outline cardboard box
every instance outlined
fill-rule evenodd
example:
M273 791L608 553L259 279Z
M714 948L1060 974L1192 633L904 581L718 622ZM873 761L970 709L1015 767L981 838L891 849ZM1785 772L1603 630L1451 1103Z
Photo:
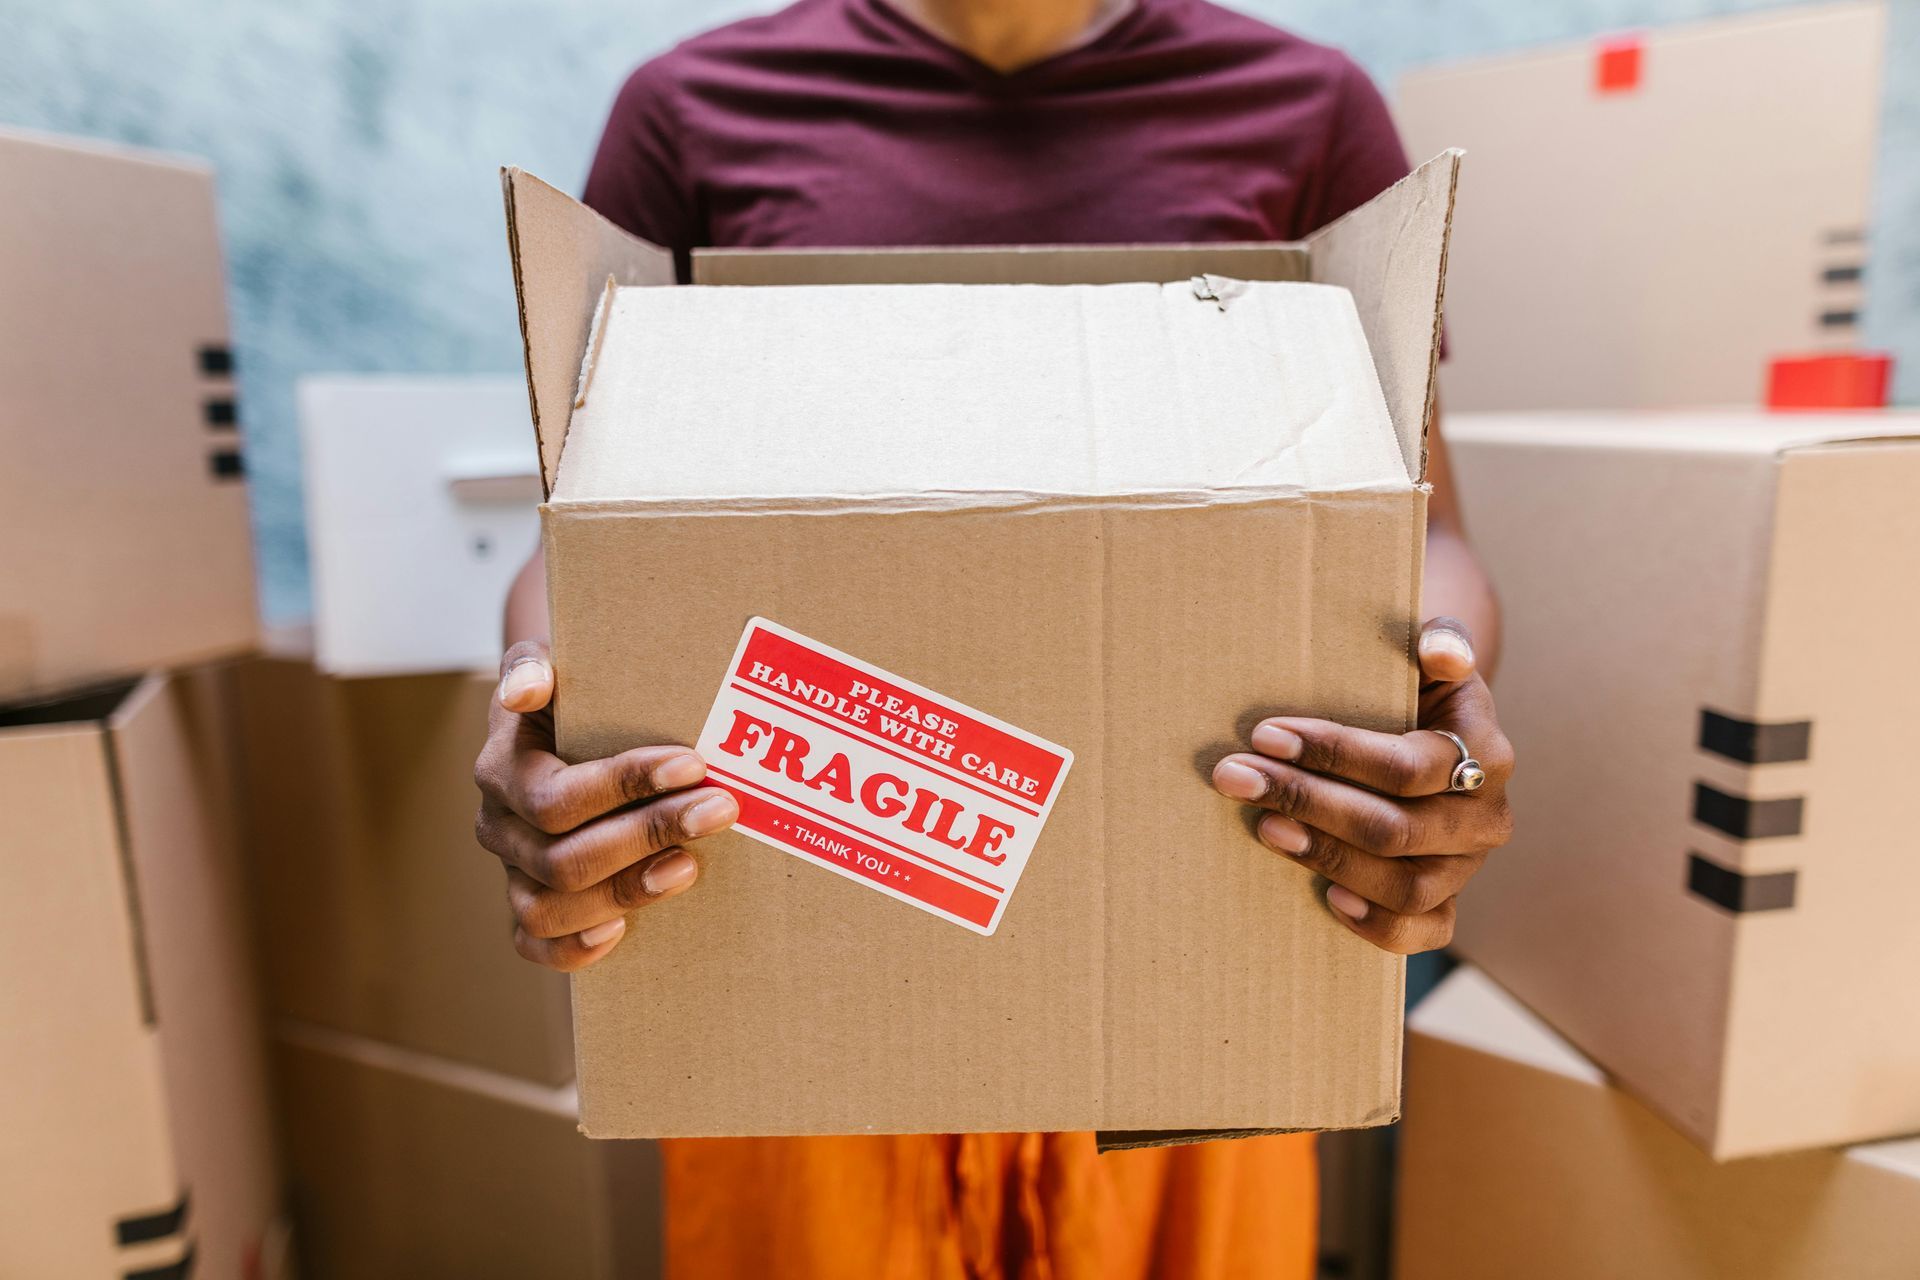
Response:
M551 1085L572 1079L566 979L523 961L513 949L503 870L475 841L473 763L483 739L494 680L473 674L346 680L320 676L303 660L284 658L250 662L237 669L243 741L247 749L243 791L268 1001L277 1014Z
M525 381L512 377L331 377L301 379L299 397L306 517L313 583L315 663L330 675L363 676L495 669L500 655L500 606L516 573L539 545L537 453L527 431Z
M1406 1116L1402 1124L1395 1255L1399 1280L1484 1280L1488 1277L1552 1277L1556 1280L1696 1280L1700 1277L1739 1277L1743 1280L1909 1280L1920 1257L1920 1139L1716 1165L1642 1106L1611 1086L1597 1068L1477 970L1464 967L1409 1016Z
M1911 641L1920 621L1913 583L1920 580L1920 415L1773 416L1757 415L1452 415L1447 426L1469 524L1505 603L1507 638L1498 696L1521 765L1511 790L1518 832L1461 897L1456 945L1680 1129L1720 1158L1920 1132L1920 1009L1899 976L1920 969L1920 942L1905 907L1920 891L1912 834L1910 728L1920 717Z
M1780 10L1655 29L1641 35L1437 66L1403 77L1395 112L1404 136L1416 149L1439 142L1468 149L1474 172L1450 255L1456 285L1448 296L1449 357L1442 378L1442 400L1449 410L1568 409L1756 404L1775 357L1857 346L1869 253L1867 241L1880 114L1887 6L1852 3Z
M284 1242L262 1039L247 952L233 825L230 745L217 680L204 676L150 678L79 698L0 712L0 855L9 877L0 905L0 1216L0 1275L25 1277L168 1274L175 1263L211 1277L272 1275Z
M211 169L197 160L0 129L0 163L11 195L0 203L0 445L9 462L0 472L0 701L247 650L256 638L255 587Z
M411 1280L415 1277L516 1280L553 1275L586 1280L651 1280L661 1274L661 1185L657 1151L650 1142L589 1142L576 1129L577 1105L572 1086L546 1087L386 1045L296 1024L281 1025L275 1060L285 1108L301 1255L308 1274L320 1279Z
M696 253L694 281L760 288L607 288L670 282L671 261L520 172L506 173L509 224L548 499L543 511L564 754L579 761L649 742L695 742L723 684L806 733L838 735L863 772L858 804L816 775L812 805L784 798L778 771L735 760L748 829L699 843L700 888L646 914L621 947L573 982L584 1125L595 1136L1102 1129L1111 1143L1236 1131L1379 1125L1396 1114L1402 966L1336 924L1309 879L1253 842L1245 810L1211 791L1206 770L1260 714L1288 708L1401 731L1417 713L1411 652L1424 524L1423 441L1456 155L1449 153L1303 245ZM750 688L758 644L791 644L793 632L819 643L818 669L887 689L885 708L925 705L953 740L886 744L830 691L806 713ZM1004 798L954 771L997 760L970 740L1048 763L1018 794L1053 807L1011 894L1044 805L1002 807L1008 854L970 810ZM916 877L991 907L964 927L918 907ZM766 848L783 828L813 828L827 852L809 859ZM904 802L878 791L898 762L938 776ZM960 854L926 814L962 810L979 843ZM745 643L737 670L728 660L756 617L792 630Z

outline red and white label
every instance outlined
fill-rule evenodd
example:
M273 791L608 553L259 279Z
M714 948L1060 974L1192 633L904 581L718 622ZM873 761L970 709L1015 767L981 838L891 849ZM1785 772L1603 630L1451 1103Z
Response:
M708 765L708 781L729 790L740 803L738 831L984 935L993 934L1074 759L1071 751L759 617L748 623L696 748Z

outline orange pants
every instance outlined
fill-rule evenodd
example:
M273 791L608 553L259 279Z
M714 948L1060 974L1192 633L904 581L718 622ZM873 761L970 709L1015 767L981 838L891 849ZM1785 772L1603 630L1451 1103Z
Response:
M1308 1280L1314 1274L1317 1198L1314 1138L1288 1135L1096 1155L1092 1134L1080 1133L694 1140L661 1142L666 1172L668 1280L841 1280L1127 1280L1244 1277Z

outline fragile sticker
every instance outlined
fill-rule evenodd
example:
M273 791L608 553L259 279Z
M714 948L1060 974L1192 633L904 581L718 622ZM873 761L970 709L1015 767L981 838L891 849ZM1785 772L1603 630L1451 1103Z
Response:
M767 620L755 617L747 625L696 747L708 766L708 781L733 793L741 810L734 830L986 936L994 932L1073 763L1072 751Z

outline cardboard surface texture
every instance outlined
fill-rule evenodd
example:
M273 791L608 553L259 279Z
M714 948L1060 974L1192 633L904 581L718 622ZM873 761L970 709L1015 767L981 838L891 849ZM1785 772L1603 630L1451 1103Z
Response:
M267 995L276 1014L550 1085L572 1078L566 979L526 963L513 950L502 868L474 839L473 759L485 736L493 679L467 674L347 680L318 675L304 659L250 661L236 670L245 758L243 798Z
M1920 624L1912 583L1920 580L1920 416L1895 414L1774 415L1449 415L1448 430L1464 505L1504 604L1507 637L1499 684L1503 721L1522 763L1510 792L1518 833L1461 898L1456 945L1700 1145L1722 1158L1920 1132L1920 997L1893 976L1920 968L1920 941L1900 905L1920 892L1912 839L1909 728L1920 716L1910 639Z
M1771 359L1858 345L1885 52L1886 5L1842 2L1656 28L1629 42L1576 45L1422 69L1400 80L1394 113L1414 152L1439 140L1468 149L1475 169L1454 242L1442 402L1451 410L1574 409L1756 404L1764 392Z
M1920 1257L1920 1140L1911 1139L1716 1165L1651 1112L1608 1084L1603 1073L1478 970L1463 967L1409 1016L1406 1116L1402 1124L1395 1253L1400 1280L1483 1280L1487 1277L1554 1277L1558 1280L1692 1280L1706 1276L1764 1280L1909 1280Z
M0 1110L0 1275L132 1275L190 1258L206 1275L268 1274L278 1243L279 1193L263 1052L249 967L231 807L231 755L218 681L203 676L160 678L0 716L0 804L8 815L0 841L10 887L0 905Z
M440 378L339 376L301 379L299 394L308 541L313 574L315 663L330 675L369 676L493 669L499 660L499 606L514 576L539 543L537 451L526 430L525 381L511 377Z
M202 162L0 129L0 162L11 195L0 206L0 444L8 462L0 471L0 701L243 651L256 640L255 588L212 177Z
M1401 965L1338 927L1299 870L1262 854L1239 807L1210 791L1205 772L1260 715L1287 708L1400 731L1416 714L1411 656L1425 512L1423 441L1457 153L1449 153L1302 245L694 254L692 288L668 288L665 262L523 172L505 173L508 217L548 499L543 516L564 756L584 760L650 742L696 740L749 619L769 622L1073 753L1072 769L992 936L982 937L732 832L697 844L703 878L573 984L584 1126L596 1136L1103 1129L1110 1143L1230 1131L1379 1125L1396 1113ZM786 767L742 752L736 775Z
M286 1112L295 1209L302 1258L311 1276L379 1280L448 1277L476 1280L561 1276L582 1280L657 1280L661 1273L661 1186L657 1152L650 1142L591 1143L576 1130L577 1102L572 1086L543 1086L402 1049L290 1022L279 1029L274 1059Z

